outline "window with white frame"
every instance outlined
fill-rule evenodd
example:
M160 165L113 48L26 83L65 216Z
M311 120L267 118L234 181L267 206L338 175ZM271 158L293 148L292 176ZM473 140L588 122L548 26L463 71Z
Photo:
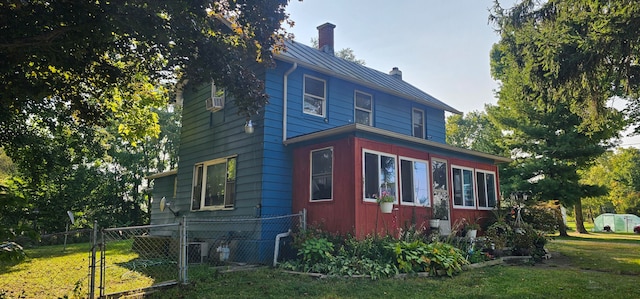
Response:
M364 188L364 200L366 201L375 202L377 197L384 193L388 194L397 199L397 186L396 182L397 174L396 160L395 156L371 151L363 151L363 166Z
M320 79L306 75L304 77L304 87L303 108L303 112L309 114L320 116L326 116L326 82Z
M236 157L229 157L209 161L197 164L194 167L192 202L192 210L220 209L223 208L233 208L235 199L236 167Z
M495 173L486 171L476 170L476 183L478 194L478 206L481 208L495 208L497 204L497 197Z
M425 126L424 111L419 109L412 109L412 123L413 129L412 133L414 137L416 137L424 139L425 137Z
M429 172L428 162L424 161L407 158L400 158L400 168L401 202L404 204L426 206L430 206Z
M311 186L310 191L311 201L332 200L333 158L333 148L325 148L322 149L311 151Z
M372 95L364 93L359 91L355 91L355 122L361 124L368 125L372 125Z
M475 207L474 184L473 173L473 169L456 166L452 166L453 180L453 198L454 206L461 207Z

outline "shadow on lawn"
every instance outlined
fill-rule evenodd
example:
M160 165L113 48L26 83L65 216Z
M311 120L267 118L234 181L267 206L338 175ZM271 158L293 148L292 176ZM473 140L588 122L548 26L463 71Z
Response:
M571 236L569 237L555 238L549 245L550 250L554 251L558 251L569 258L571 266L586 270L618 274L633 275L640 275L640 265L638 265L638 253L640 250L640 242L635 240L611 239L601 238L592 236L584 237Z
M151 259L139 258L135 258L125 262L117 263L115 264L130 271L120 276L124 278L128 277L127 273L132 274L139 274L153 279L155 283L159 283L178 279L178 265L176 261L170 259L156 258Z

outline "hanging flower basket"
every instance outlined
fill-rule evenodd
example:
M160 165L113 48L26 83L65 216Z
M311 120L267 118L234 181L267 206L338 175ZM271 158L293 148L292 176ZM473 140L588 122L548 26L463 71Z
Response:
M440 219L430 219L429 222L431 228L439 228L440 224Z
M381 202L380 204L380 208L381 212L387 214L392 212L393 208L393 202Z

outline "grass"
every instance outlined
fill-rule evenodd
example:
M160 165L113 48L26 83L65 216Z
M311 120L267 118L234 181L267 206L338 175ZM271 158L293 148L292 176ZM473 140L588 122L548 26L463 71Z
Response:
M423 278L415 277L403 279L386 279L375 281L367 279L317 279L305 276L293 275L266 268L256 271L224 274L200 273L193 280L190 286L170 289L160 293L152 294L151 298L294 298L302 297L315 298L453 298L584 298L589 296L607 298L618 297L631 298L640 296L640 291L637 287L637 276L624 276L602 272L587 272L577 269L552 269L530 266L497 266L466 271L453 278Z
M28 257L24 262L17 264L0 263L0 298L57 298L66 296L70 298L84 298L88 296L89 280L89 264L91 247L88 243L68 245L64 252L62 245L46 246L25 250ZM166 269L167 264L149 265L148 261L141 261L137 253L131 251L131 241L121 241L108 243L106 254L106 293L110 293L147 287L152 285L157 281L161 281L177 278L177 265L167 265L172 269ZM99 286L99 269L95 269L97 277L95 284ZM159 272L164 273L158 276ZM100 291L96 289L96 294Z
M469 270L453 278L429 278L411 277L403 279L387 279L372 281L368 279L342 278L318 279L306 276L288 274L275 269L263 268L256 271L235 272L222 274L207 266L191 267L189 271L190 285L171 288L150 295L151 298L293 298L301 297L316 298L364 298L368 297L411 298L514 298L578 298L593 297L616 298L640 298L638 279L640 272L640 236L617 234L593 234L582 235L571 232L568 238L555 238L547 245L550 250L560 252L571 260L571 267L513 266L498 266ZM88 271L89 245L85 244L67 245L67 250L62 252L62 246L50 246L27 250L28 260L19 264L0 264L0 298L48 298L86 296ZM130 244L126 242L118 242L107 247L111 255L107 270L108 276L114 275L107 282L107 292L151 286L154 282L148 274L151 270L142 266L132 270L132 264L140 258L129 250Z

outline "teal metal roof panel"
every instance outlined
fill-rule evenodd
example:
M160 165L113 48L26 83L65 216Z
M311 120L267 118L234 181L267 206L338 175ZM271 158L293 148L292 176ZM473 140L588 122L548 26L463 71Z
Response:
M416 87L403 80L383 72L346 60L294 41L286 42L287 50L277 55L276 59L297 63L331 75L336 75L344 79L368 86L369 87L387 92L393 93L411 100L422 102L427 105L445 110L452 113L461 114L460 111L446 104Z

